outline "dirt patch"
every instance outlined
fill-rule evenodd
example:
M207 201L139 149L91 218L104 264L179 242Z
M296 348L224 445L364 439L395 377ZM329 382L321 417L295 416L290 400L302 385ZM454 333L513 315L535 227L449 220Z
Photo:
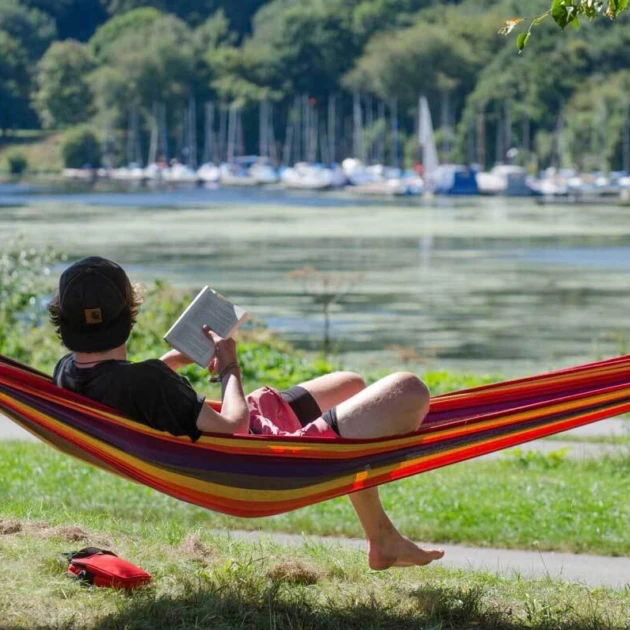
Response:
M22 531L23 527L21 522L16 520L0 520L0 535L8 535L18 533Z
M317 583L321 577L321 573L312 566L305 563L293 560L287 560L272 566L267 572L267 577L276 580L285 582L290 584L301 585L312 585Z
M186 536L180 544L178 550L187 557L204 562L214 555L214 550L202 541L198 533L193 533Z
M69 542L84 542L88 541L89 535L85 530L77 526L67 526L63 525L51 527L40 524L37 526L32 526L32 534L44 539L57 538Z

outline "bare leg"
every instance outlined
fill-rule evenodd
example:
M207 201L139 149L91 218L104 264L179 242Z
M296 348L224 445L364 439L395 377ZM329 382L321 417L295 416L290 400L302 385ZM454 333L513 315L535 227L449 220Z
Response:
M359 377L350 373L336 373L302 384L313 396L324 414L331 406L336 406L340 432L343 437L367 438L411 432L419 427L428 410L429 402L429 393L426 387L415 375L408 373L394 374L364 389L359 389ZM396 566L425 565L444 556L443 550L422 548L400 534L384 511L377 487L350 494L350 499L365 532L369 547L368 559L371 569L380 570ZM346 396L351 390L358 390L354 395Z

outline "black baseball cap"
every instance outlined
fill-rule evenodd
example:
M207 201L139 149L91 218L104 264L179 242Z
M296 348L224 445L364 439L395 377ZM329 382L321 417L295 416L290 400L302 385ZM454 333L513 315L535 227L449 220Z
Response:
M87 257L73 264L61 276L59 284L59 300L60 312L59 316L60 332L63 343L70 350L78 352L102 352L123 345L129 337L132 326L132 316L131 309L132 289L131 284L125 272L118 264L100 257Z

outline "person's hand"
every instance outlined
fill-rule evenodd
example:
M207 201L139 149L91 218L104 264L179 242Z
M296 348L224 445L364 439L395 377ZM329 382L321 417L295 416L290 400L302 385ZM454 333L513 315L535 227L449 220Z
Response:
M213 331L206 325L202 329L205 335L214 343L215 349L215 355L210 363L208 367L211 372L215 372L221 374L224 370L232 365L238 369L238 362L236 348L236 342L231 338L224 339Z

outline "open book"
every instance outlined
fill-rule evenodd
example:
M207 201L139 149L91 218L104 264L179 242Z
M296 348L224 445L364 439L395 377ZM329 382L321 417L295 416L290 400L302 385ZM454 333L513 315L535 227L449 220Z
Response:
M206 325L217 334L223 338L227 338L234 333L247 317L247 313L207 286L205 286L168 331L164 337L165 341L172 347L186 355L201 367L207 367L215 352L214 343L202 332L202 327Z

